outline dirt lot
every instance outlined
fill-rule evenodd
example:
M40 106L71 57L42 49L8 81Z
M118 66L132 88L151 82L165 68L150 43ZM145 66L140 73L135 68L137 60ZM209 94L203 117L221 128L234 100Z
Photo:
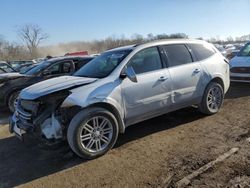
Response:
M120 135L118 142L113 150L104 156L98 159L90 161L83 161L71 153L66 147L59 151L51 151L39 149L36 144L27 142L23 144L16 138L8 133L7 117L10 114L2 112L0 117L0 187L11 187L15 186L34 187L152 187L162 187L169 178L169 186L174 188L179 180L203 166L234 147L240 147L239 151L224 161L217 164L205 172L193 179L188 186L193 187L237 187L237 185L244 187L250 186L250 142L246 142L250 135L250 84L233 84L230 89L226 97L223 107L219 113L213 116L204 116L191 107L181 110L129 127L124 135Z

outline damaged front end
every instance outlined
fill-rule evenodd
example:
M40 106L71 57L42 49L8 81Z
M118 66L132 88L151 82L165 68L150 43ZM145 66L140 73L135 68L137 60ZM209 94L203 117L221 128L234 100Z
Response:
M50 145L56 144L66 139L65 136L66 129L69 123L70 117L70 113L60 107L62 103L65 99L70 93L67 89L63 91L57 92L39 98L35 100L30 100L18 99L16 106L16 110L12 117L10 121L10 132L12 133L14 132L17 136L23 140L24 136L28 134L40 139L44 143Z
M15 133L19 138L23 139L25 135L29 135L36 138L40 138L42 142L51 145L53 145L62 141L66 140L67 128L73 116L79 111L80 107L76 106L64 108L62 104L66 98L70 95L72 89L86 85L94 82L98 79L92 78L88 78L72 76L63 76L61 77L53 78L33 85L21 91L19 98L16 104L15 112L10 120L10 125L9 129L11 133Z

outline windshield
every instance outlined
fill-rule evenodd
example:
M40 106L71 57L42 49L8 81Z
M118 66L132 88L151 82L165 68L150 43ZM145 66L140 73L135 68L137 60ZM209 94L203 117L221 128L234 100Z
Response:
M250 56L250 43L249 43L245 45L240 51L237 56Z
M32 68L25 73L27 75L36 75L42 71L43 70L50 65L50 63L45 61L37 64L36 65L36 66Z
M11 66L15 69L18 69L22 64L18 62L11 62Z
M109 75L120 63L132 50L131 49L127 50L117 50L113 51L105 52L88 63L80 69L73 75L75 76L85 77L96 78L103 78Z
M14 71L8 64L0 63L0 66L1 70L7 73L14 72Z
M0 73L5 73L5 71L0 68Z
M26 66L21 68L19 72L20 74L24 74L33 68L37 66L37 64L33 65Z

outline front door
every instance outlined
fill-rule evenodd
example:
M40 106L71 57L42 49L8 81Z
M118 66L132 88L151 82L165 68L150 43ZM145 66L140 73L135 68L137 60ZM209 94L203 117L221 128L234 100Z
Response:
M128 62L127 67L131 66L134 70L136 74L137 78L137 83L131 81L127 78L122 81L121 87L125 110L125 114L126 124L129 125L140 121L146 119L150 118L162 112L162 110L167 108L172 103L170 98L171 94L171 85L170 76L168 70L164 68L160 57L159 52L157 47L152 47L140 51L132 57L130 61Z

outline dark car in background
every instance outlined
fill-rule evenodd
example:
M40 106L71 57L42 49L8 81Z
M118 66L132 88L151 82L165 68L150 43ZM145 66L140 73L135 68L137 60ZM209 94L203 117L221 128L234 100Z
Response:
M41 63L37 63L35 64L29 65L22 67L19 71L20 74L24 74L33 68L39 65Z
M12 68L18 72L24 67L32 65L36 63L36 62L32 60L28 60L26 61L8 61L9 65L11 65Z
M15 72L15 70L7 63L3 61L0 61L0 74L5 73Z
M87 56L82 57L78 56L76 57L70 56L66 57L61 57L53 58L37 64L29 70L23 74L19 73L6 73L0 75L0 106L8 107L10 111L14 112L14 104L21 90L29 86L44 80L64 75L70 75L72 74L95 57Z

